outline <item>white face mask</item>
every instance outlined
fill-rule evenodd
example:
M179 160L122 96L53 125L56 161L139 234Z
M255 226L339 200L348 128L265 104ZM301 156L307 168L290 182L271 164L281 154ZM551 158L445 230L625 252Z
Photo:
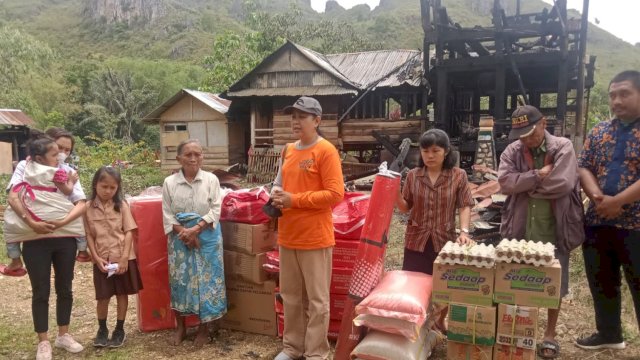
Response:
M67 154L63 152L59 152L58 156L57 154L58 165L62 165L65 161L67 158Z

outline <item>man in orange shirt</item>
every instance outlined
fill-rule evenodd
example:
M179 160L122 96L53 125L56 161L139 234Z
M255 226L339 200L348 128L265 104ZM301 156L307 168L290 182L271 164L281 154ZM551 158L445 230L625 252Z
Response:
M292 144L287 144L272 196L272 204L283 211L278 224L278 240L280 256L280 288L284 306L284 320L283 349L274 360L291 360L303 357L308 360L323 360L329 358L330 350L327 335L329 320L329 291L331 276L332 251L335 244L332 219L332 206L341 201L344 194L344 185L340 160L337 150L330 142L322 138L318 128L321 121L322 109L318 100L308 97L301 97L291 106L285 108L285 113L292 115L291 125L293 133L299 140Z

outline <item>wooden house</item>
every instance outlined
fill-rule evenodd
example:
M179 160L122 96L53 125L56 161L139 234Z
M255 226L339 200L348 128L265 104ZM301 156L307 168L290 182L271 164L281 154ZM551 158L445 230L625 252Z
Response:
M160 138L161 166L163 170L172 171L180 167L176 159L176 153L177 145L182 141L188 139L198 139L203 147L204 153L203 168L210 170L224 167L243 161L244 157L244 139L241 129L227 119L226 115L231 102L221 98L214 94L187 89L183 89L143 118L143 122L159 124L161 137Z
M258 151L262 148L274 149L294 140L290 126L290 117L283 114L282 110L300 96L310 96L316 98L323 106L323 116L320 128L326 138L343 151L361 152L381 149L380 143L376 136L381 136L392 142L398 142L406 136L416 139L425 126L427 89L422 70L422 52L415 50L386 50L325 55L288 41L232 86L222 95L232 100L228 116L243 128L253 150Z
M27 156L25 146L30 134L30 127L35 125L35 121L21 111L16 109L0 109L0 154L4 154L0 159L0 174L11 174L13 171L12 163L23 159Z

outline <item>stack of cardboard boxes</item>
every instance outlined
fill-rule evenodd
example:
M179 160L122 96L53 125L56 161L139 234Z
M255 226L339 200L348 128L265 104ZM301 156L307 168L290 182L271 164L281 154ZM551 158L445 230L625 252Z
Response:
M497 262L496 267L494 302L498 303L498 323L494 359L503 360L536 360L537 327L539 308L558 308L560 304L561 270L560 263L556 259L550 266L536 266L529 264L509 263Z
M230 222L220 222L223 237L225 278L227 291L228 311L221 321L221 326L225 328L260 334L275 336L277 332L277 325L276 314L272 305L272 301L276 287L276 280L271 280L262 267L266 260L266 252L273 250L276 243L276 233L272 223L254 224L249 224Z
M495 273L493 268L483 268L470 265L452 264L445 264L438 258L434 264L432 301L439 303L449 303L449 317L447 337L447 358L453 360L475 359L480 360L491 360L495 343L496 325L496 308L493 304L494 282Z
M557 259L550 266L536 266L528 264L497 262L493 268L481 268L469 265L445 264L439 258L434 264L433 283L433 302L449 304L449 309L447 358L453 360L471 359L486 360L536 360L537 327L539 308L558 308L560 301L561 269Z

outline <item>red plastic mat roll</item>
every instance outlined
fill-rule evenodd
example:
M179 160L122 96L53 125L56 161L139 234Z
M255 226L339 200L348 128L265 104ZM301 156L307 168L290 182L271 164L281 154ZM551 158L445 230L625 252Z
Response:
M368 295L378 283L384 267L384 256L388 239L388 234L396 198L400 188L400 178L399 174L387 171L386 166L382 167L374 182L369 206L362 231L352 279L349 289L349 296L346 302L334 358L336 360L346 360L350 358L350 354L361 339L361 329L353 325L355 305Z
M129 200L131 211L138 227L135 241L138 266L144 287L137 296L137 317L139 329L145 332L164 329L170 329L175 327L175 318L170 305L170 292L168 274L167 237L164 233L162 215L162 197L136 197ZM193 326L198 324L198 316L188 316L187 321L187 326Z

